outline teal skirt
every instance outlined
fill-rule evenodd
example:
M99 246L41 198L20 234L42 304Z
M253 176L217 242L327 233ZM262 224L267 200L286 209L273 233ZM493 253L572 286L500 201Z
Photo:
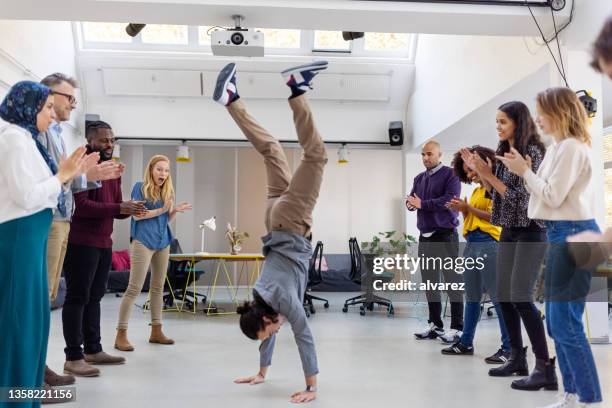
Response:
M0 224L0 387L40 388L43 384L49 331L50 314L47 269L47 241L52 218L52 211L48 209L32 215ZM40 402L12 403L0 402L0 407L40 407Z

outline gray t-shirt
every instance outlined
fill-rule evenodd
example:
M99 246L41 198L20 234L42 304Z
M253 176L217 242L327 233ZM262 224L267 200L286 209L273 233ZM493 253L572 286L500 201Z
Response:
M254 286L254 290L274 310L285 317L291 326L299 352L305 376L309 377L318 373L318 367L314 339L308 325L303 303L308 277L309 262L312 252L311 243L304 237L293 233L281 231L274 231L261 238L264 244L263 252L266 257L261 274ZM263 341L260 347L260 367L270 366L275 343L275 333Z

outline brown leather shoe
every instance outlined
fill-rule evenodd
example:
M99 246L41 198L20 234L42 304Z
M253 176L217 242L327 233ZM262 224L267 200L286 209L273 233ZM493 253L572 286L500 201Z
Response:
M100 375L100 370L94 367L87 363L84 359L79 359L81 360L66 361L64 365L64 374L72 374L76 376L89 377L95 377Z
M61 388L56 390L57 389L52 388L49 384L45 383L43 387L45 394L46 398L41 399L41 404L48 404L65 403L69 402L74 401L75 397L74 392L70 393L71 397L65 397L67 396L62 397L61 394L66 395L66 391L60 393Z
M112 356L103 351L93 354L85 354L84 357L85 361L90 364L103 365L113 365L124 364L126 360L124 357Z
M44 382L51 386L64 386L69 385L75 383L76 378L72 375L61 375L57 373L52 370L47 366L45 367Z

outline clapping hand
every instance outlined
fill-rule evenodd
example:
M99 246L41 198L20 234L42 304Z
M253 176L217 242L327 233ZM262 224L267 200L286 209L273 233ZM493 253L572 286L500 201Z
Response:
M83 168L87 165L87 161L89 156L86 155L86 150L85 146L81 146L74 151L69 157L60 159L60 162L58 168L57 176L61 183L64 184L75 178L78 175L83 173Z
M415 194L407 197L406 202L408 209L421 209L422 200Z
M468 206L467 197L465 197L462 201L460 198L456 197L449 202L445 205L447 209L448 208L454 211L461 212L465 214L467 212Z
M524 173L532 168L532 159L527 155L524 159L520 154L514 147L511 147L511 150L503 156L496 156L496 158L502 162L508 169L509 171L522 177Z

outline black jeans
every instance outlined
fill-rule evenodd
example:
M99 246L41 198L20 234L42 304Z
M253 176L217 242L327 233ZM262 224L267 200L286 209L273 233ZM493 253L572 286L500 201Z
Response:
M544 327L541 315L533 301L535 286L540 275L541 265L546 252L546 231L533 226L523 228L503 228L500 240L497 262L498 279L497 294L510 340L510 344L513 349L519 349L523 348L521 325L522 320L530 340L536 359L548 360L549 356Z
M431 237L420 236L418 253L425 261L429 258L457 258L459 252L458 235L456 229L436 231ZM453 270L439 268L432 263L430 266L421 268L422 281L427 282L436 283L441 282L440 272L442 274L446 283L458 283L463 282L463 276L457 273ZM451 305L451 329L459 330L463 330L463 291L449 290L447 292ZM428 302L429 316L428 322L433 323L438 327L443 328L441 298L440 291L428 290L426 296Z
M64 267L67 291L62 313L63 327L63 332L66 344L65 352L67 361L84 359L82 345L86 354L92 354L102 351L100 329L100 302L105 293L112 257L112 248L99 248L68 243Z

